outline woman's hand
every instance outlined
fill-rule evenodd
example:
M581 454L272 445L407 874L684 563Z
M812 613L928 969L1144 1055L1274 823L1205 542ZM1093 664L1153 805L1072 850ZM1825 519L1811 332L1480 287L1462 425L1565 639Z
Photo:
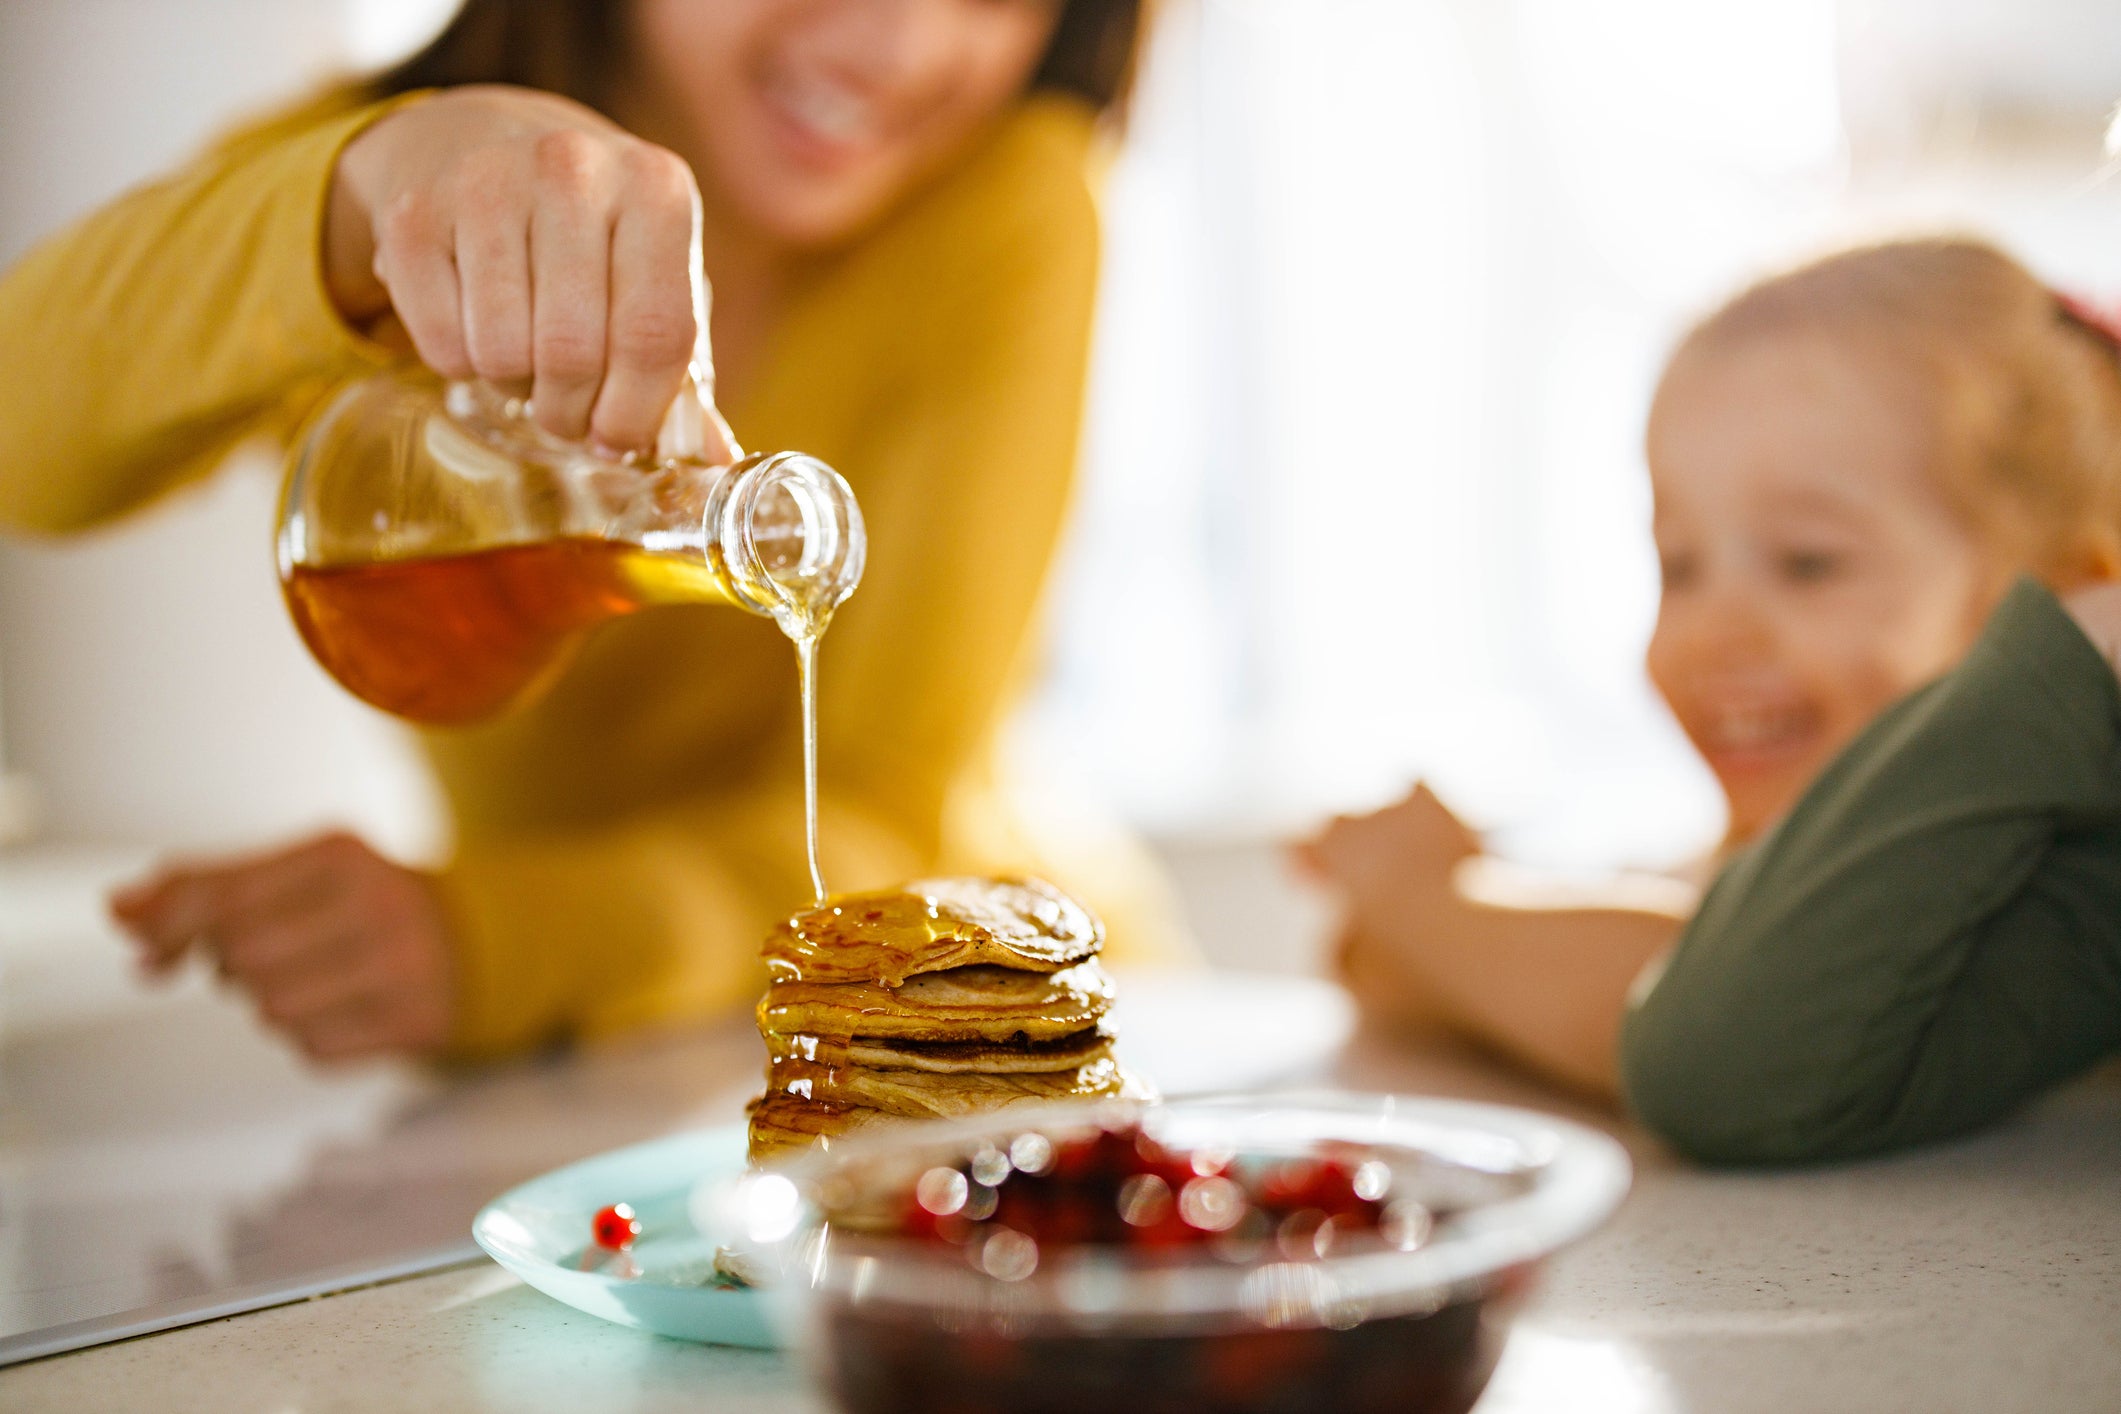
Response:
M532 419L550 433L622 452L649 448L697 353L705 379L706 286L700 264L700 204L692 172L676 154L633 137L591 110L558 96L499 86L470 86L418 99L383 116L346 146L337 163L326 215L323 260L327 288L344 318L367 329L395 318L423 362L447 379L477 378L530 399ZM708 446L709 460L723 460L733 448ZM727 439L715 417L707 437Z
M353 835L335 832L274 854L210 865L170 867L111 896L112 917L138 942L143 968L152 975L167 974L195 947L212 954L222 975L250 992L265 1020L288 1034L312 1059L337 1060L381 1053L427 1054L439 1050L449 1035L454 997L450 943L444 913L429 876L386 860Z

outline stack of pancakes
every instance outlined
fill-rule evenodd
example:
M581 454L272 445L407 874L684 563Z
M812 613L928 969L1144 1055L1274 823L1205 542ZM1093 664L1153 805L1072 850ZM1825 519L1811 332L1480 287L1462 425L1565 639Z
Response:
M959 1116L1016 1102L1132 1093L1134 1087L1111 1055L1111 1036L1101 1025L1112 1000L1111 982L1095 959L1104 939L1099 922L1072 899L1039 880L956 878L915 882L899 890L847 895L780 925L762 948L773 981L756 1011L768 1053L767 1091L751 1110L750 1144L753 1161L775 1158L882 1117L928 1118Z

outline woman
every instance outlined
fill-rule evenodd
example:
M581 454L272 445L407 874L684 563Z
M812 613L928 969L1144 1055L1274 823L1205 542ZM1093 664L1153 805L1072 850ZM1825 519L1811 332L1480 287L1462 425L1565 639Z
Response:
M255 129L45 243L0 284L0 526L60 533L101 523L209 471L239 436L288 430L322 390L398 347L449 377L475 376L527 393L542 426L616 451L648 446L704 331L719 367L718 400L751 446L803 448L837 465L855 486L871 528L871 572L827 640L822 706L825 872L841 888L887 883L926 871L1035 865L985 764L1064 506L1075 446L1095 272L1095 214L1084 176L1097 115L1121 102L1139 20L1134 0L470 0L434 45L388 75ZM174 868L116 896L113 909L158 971L200 946L312 1055L501 1052L735 1004L756 990L751 951L768 921L804 898L792 664L772 625L723 610L643 614L596 635L547 697L500 721L423 740L454 812L458 853L440 874L405 869L343 835L248 859ZM1153 946L1160 930L1104 900L1119 950ZM695 251L715 292L709 330L694 324Z

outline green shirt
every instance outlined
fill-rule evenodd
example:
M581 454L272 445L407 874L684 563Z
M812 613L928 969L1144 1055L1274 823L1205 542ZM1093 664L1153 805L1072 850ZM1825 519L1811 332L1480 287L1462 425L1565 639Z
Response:
M1639 1118L1683 1151L1708 1162L1771 1163L1855 1156L1935 1139L1978 1127L2121 1048L2121 691L2114 672L2049 591L2027 580L2013 588L1960 668L1888 710L1816 781L1787 819L1720 875L1655 985L1626 1022L1622 1044L1623 1087Z

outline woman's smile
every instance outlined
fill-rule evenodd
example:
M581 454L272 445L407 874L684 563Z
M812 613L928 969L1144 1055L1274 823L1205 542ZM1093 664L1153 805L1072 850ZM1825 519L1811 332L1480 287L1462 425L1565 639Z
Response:
M873 153L889 139L878 104L850 84L819 74L806 74L793 65L773 66L757 83L758 102L775 123L775 133L793 159L813 168L828 169L854 164Z
M630 121L653 128L693 163L710 216L725 237L738 233L789 249L827 247L852 239L966 149L1025 88L1056 30L1059 9L1045 0L899 0L890 6L864 0L634 0L632 34L646 86L633 96L641 109Z

